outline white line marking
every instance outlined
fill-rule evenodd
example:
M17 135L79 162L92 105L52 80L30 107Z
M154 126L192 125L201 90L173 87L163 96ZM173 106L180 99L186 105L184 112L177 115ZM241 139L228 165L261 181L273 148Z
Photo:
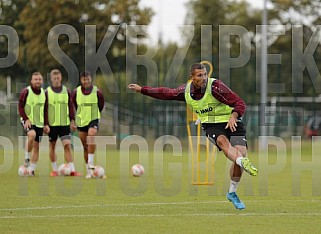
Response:
M64 215L36 215L14 216L0 216L0 219L25 219L36 218L34 219L43 218L49 218L47 219L56 218L78 218L99 217L127 217L131 218L140 217L198 217L196 216L205 217L203 216L214 217L214 216L218 217L223 216L221 217L228 216L295 216L299 217L308 216L321 216L321 213L210 213L188 214L183 214L179 213L181 214L121 214L99 215L93 215L89 214L85 215L70 215L72 214ZM245 211L241 211L239 212L243 212Z
M208 202L179 202L149 203L131 203L125 204L127 203L119 204L107 204L87 205L82 205L76 206L78 205L62 206L50 206L38 207L34 207L6 208L1 208L0 211L8 211L27 210L37 210L56 209L64 209L81 208L100 207L122 206L150 206L169 205L180 205L199 204L211 204L226 203L229 201L212 201Z
M194 205L203 204L221 204L228 203L230 202L226 200L222 201L224 200L220 201L210 201L188 202L158 202L136 203L127 203L109 204L105 204L83 205L54 206L32 207L26 207L4 208L0 208L0 211L17 211L22 210L20 211L27 210L39 210L60 209L67 209L88 208L101 207L134 206L152 206L173 205L187 205L196 204ZM253 203L263 202L268 202L268 203L272 201L275 203L281 203L283 204L287 202L293 203L294 202L299 202L312 203L314 202L321 203L321 200L267 200L250 200L244 202L248 203L255 202Z

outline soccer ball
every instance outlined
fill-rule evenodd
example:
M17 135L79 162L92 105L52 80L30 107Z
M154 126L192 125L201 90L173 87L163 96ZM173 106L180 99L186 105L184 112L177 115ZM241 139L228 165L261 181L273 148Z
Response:
M104 177L105 173L104 168L102 166L96 165L93 171L92 172L92 176L97 178L101 178Z
M144 173L144 168L143 166L139 164L136 164L131 167L131 172L133 176L138 177L143 175Z
M21 176L28 176L29 175L29 171L27 167L23 165L21 165L18 170L18 175Z
M58 173L59 175L68 176L71 174L71 169L69 165L67 164L61 164L58 168Z

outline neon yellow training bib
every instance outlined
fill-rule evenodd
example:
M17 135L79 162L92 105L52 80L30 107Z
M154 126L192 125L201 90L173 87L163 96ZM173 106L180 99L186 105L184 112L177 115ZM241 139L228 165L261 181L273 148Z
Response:
M88 95L84 95L81 90L81 86L80 85L77 89L77 95L76 100L77 104L76 123L78 127L83 127L89 125L90 122L97 119L100 119L100 112L98 106L97 87L93 86L92 92Z
M32 125L35 125L36 127L43 128L44 124L44 112L45 98L45 94L43 88L41 88L41 91L39 95L35 94L30 86L27 87L28 91L28 94L24 110L29 120L31 121Z
M186 102L194 113L196 113L197 117L201 120L201 123L219 123L228 122L232 112L233 108L227 105L222 103L218 100L212 95L212 84L216 79L212 78L208 78L206 90L204 96L199 100L195 100L191 97L190 92L191 86L191 82L187 82L185 90L185 98Z
M69 109L68 102L69 98L67 88L64 86L62 86L62 91L59 93L54 92L51 87L47 87L48 105L48 115L49 125L52 126L69 126L70 124L69 113Z

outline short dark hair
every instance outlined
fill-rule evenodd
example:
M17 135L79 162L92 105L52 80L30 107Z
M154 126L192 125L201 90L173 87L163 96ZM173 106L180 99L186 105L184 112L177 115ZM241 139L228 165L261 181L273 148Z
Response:
M61 71L57 69L53 69L50 73L50 75L57 75L61 74Z
M42 74L38 71L34 71L36 72L33 72L30 78L31 80L33 76L38 75L42 76Z
M196 69L206 69L206 68L203 64L199 63L194 63L196 64L191 65L190 70L190 75L194 75L193 74Z
M40 75L42 74L38 71L36 71L32 73L32 76L36 75Z
M84 71L80 73L80 78L85 77L86 77L90 76L91 78L91 73L88 71Z

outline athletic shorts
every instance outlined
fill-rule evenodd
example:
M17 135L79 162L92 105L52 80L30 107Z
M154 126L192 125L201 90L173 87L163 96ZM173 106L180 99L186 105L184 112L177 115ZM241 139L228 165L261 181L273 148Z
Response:
M229 140L232 146L234 146L238 145L247 147L246 130L244 124L241 122L237 122L237 124L236 131L232 132L229 128L225 129L227 123L223 123L206 123L202 124L202 129L205 131L206 135L212 143L213 143L217 146L219 150L221 150L217 145L216 143L217 139L218 136L222 135L226 136Z
M35 125L31 125L31 128L29 128L25 129L24 126L25 121L23 120L21 120L21 123L25 133L26 135L29 131L34 130L36 133L35 141L37 142L41 142L41 138L43 135L43 128L40 128Z
M78 131L83 132L88 132L89 128L94 128L98 130L99 128L99 119L98 119L91 121L87 126L81 127L77 127Z
M62 139L61 140L67 139L71 139L71 135L70 126L50 126L50 133L48 134L50 143L51 142L53 142L57 141L58 137Z

